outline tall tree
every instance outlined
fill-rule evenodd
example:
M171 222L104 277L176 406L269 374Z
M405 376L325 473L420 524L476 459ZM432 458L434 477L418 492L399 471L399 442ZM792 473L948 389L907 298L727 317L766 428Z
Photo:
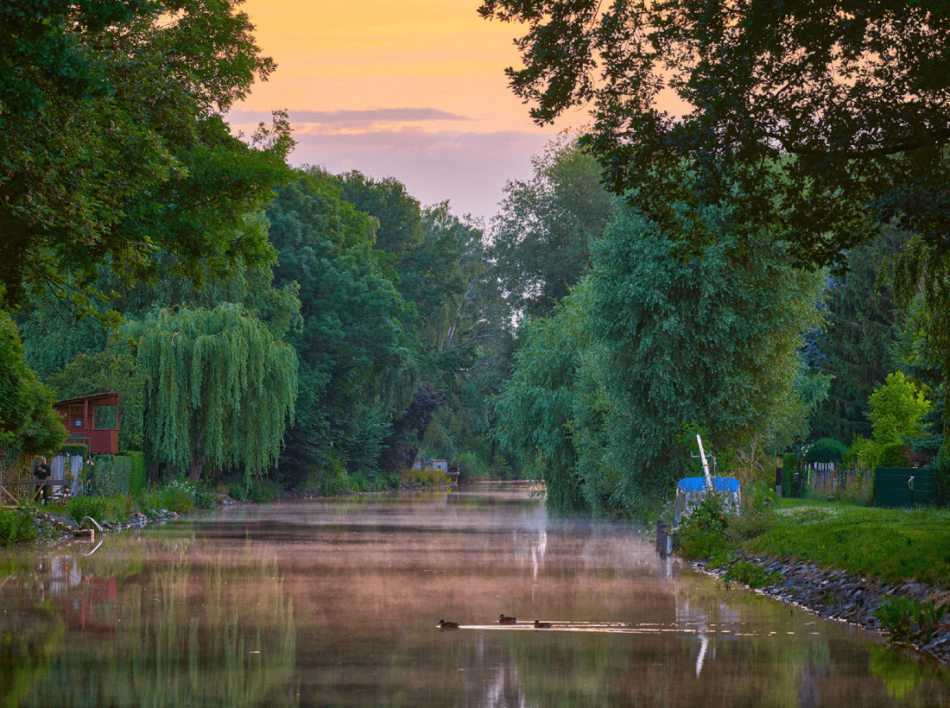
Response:
M590 243L602 234L613 213L614 199L601 184L601 170L595 159L578 148L575 137L562 136L532 160L535 173L529 182L515 181L507 183L499 214L493 219L491 255L513 311L528 316L546 316L578 281L590 262Z
M829 278L826 284L827 313L822 333L815 340L814 365L831 378L828 396L815 415L813 438L832 437L848 445L856 435L871 437L871 426L868 417L868 400L875 388L883 384L887 374L895 368L896 350L901 328L898 308L890 284L889 272L895 255L906 238L888 229L872 243L852 248L847 255L847 273Z
M337 463L371 478L375 474L382 442L394 410L407 406L413 390L406 382L411 351L402 321L408 309L395 287L385 254L373 248L376 221L341 199L339 187L331 176L317 170L299 174L296 181L280 189L268 211L271 239L279 254L274 280L279 287L295 281L299 286L302 326L288 337L300 359L300 393L296 426L291 429L280 466L296 484L312 473L320 475Z
M0 302L11 307L24 301L28 284L47 285L84 305L90 296L82 291L96 278L99 265L106 264L125 282L156 279L152 251L158 246L179 257L177 269L200 281L203 269L226 270L234 261L259 262L271 253L261 232L242 230L242 219L270 197L272 187L286 176L285 157L292 144L285 115L277 115L272 129L261 128L249 141L232 136L221 116L235 101L245 97L255 78L264 79L275 69L272 61L259 55L248 16L235 10L240 0L171 0L52 4L35 0L15 0L0 10L0 23L13 23L17 29L0 51L0 63L22 62L0 85L0 235ZM64 48L62 57L49 56L50 47ZM42 42L29 48L38 33Z
M247 477L263 473L277 461L287 425L293 422L297 385L297 358L291 346L275 340L264 324L247 314L240 305L223 304L212 311L182 308L177 312L161 310L147 317L137 332L139 361L146 379L144 402L144 442L150 459L175 471L187 471L189 478L197 481L207 465L216 469L242 470Z
M52 408L53 398L52 392L38 380L35 373L25 365L22 345L16 325L8 314L0 310L0 465L5 466L22 454L36 454L54 451L65 441L67 432L58 415Z
M868 216L882 224L895 219L941 253L950 250L950 167L944 155L950 140L950 17L945 0L789 2L773 0L709 3L705 0L484 0L479 12L485 17L527 24L526 34L516 41L524 66L507 70L515 93L534 104L531 117L543 125L573 105L590 105L595 121L584 143L600 157L610 188L619 194L638 187L638 202L653 219L671 226L677 219L668 207L671 197L730 203L737 192L744 197L734 204L736 221L766 226L781 213L791 254L804 264L837 264L840 252L874 236ZM698 218L677 237L701 244L713 237ZM682 160L688 161L693 177L684 182L670 170ZM659 107L664 92L681 100L672 111ZM775 159L791 155L775 170Z

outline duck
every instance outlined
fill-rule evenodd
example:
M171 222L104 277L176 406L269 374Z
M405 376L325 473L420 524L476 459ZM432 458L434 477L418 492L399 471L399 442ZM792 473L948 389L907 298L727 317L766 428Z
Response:
M439 629L459 629L459 624L455 622L448 622L444 620L440 619L438 625Z
M517 617L509 617L502 614L499 617L499 624L517 624Z
M548 622L541 622L536 619L533 626L537 629L544 628L551 628L552 624Z

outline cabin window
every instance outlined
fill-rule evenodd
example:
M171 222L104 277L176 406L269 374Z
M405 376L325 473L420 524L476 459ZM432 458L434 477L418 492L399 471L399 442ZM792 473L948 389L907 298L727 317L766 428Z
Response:
M109 430L117 428L117 407L113 405L100 405L94 407L93 411L94 425L94 429L99 430Z

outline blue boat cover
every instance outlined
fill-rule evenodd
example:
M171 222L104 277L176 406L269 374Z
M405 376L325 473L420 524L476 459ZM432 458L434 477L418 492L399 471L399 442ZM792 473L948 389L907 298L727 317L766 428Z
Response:
M677 483L677 491L688 492L702 491L706 489L706 482L705 477L693 477L682 479ZM712 477L713 488L718 491L722 491L730 493L738 493L740 490L740 484L738 480L733 478L726 478Z

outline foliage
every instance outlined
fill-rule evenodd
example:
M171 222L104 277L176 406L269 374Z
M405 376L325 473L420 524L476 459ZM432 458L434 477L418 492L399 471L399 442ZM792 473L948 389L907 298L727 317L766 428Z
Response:
M950 606L945 604L937 608L934 602L920 602L912 598L892 596L884 599L876 609L874 613L894 641L901 641L911 639L920 639L922 644L927 643L940 624L944 615L950 610Z
M931 404L913 382L907 379L901 371L887 375L885 383L872 394L869 401L870 409L869 415L874 436L873 440L857 437L848 452L847 458L868 469L884 466L903 466L906 462L905 455L906 439L920 436L923 432L921 420L930 408Z
M60 446L57 452L64 455L71 456L79 455L80 456L88 456L89 447L84 443L65 443Z
M706 560L721 555L728 545L728 534L729 522L725 501L719 493L710 492L703 495L702 499L680 522L672 531L678 545L678 553L687 560Z
M812 463L818 463L841 462L848 450L847 446L831 438L821 438L809 444L805 456L805 461Z
M931 405L922 391L904 376L901 371L887 375L884 386L879 386L869 399L870 409L869 416L875 441L880 444L899 443L903 438L912 438L922 434L921 419L928 411Z
M132 461L131 457L120 455L96 455L95 460L94 482L96 493L106 496L128 496L131 492L131 483Z
M754 589L778 583L782 576L775 572L767 572L759 566L747 561L740 560L729 564L721 579L726 583L742 583Z
M847 273L827 278L825 301L828 309L823 330L815 339L814 365L831 378L828 396L820 405L815 417L813 435L831 437L850 445L856 435L870 437L871 427L868 417L868 400L875 388L883 383L888 372L894 369L894 350L901 336L902 328L895 296L889 284L889 266L906 240L906 236L892 229L883 229L874 242L853 248L847 254Z
M674 439L684 420L692 420L708 431L708 444L719 451L747 449L758 439L766 450L774 444L762 432L776 429L775 420L787 418L788 406L794 402L802 332L818 323L820 315L815 307L820 281L817 275L796 271L787 265L784 249L764 235L756 237L735 232L728 212L709 208L704 215L708 228L719 234L717 243L705 250L701 258L678 259L673 256L673 243L663 230L634 208L622 213L595 247L590 325L606 349L595 377L608 394L606 428L615 468L623 466L623 460L637 460L637 474L628 473L615 493L630 496L634 487L655 492L665 488L684 468L684 452ZM733 253L729 245L742 243L742 254Z
M36 539L37 533L30 510L24 508L12 510L0 508L0 545L9 545L22 541Z
M35 373L26 366L23 354L23 348L16 325L5 311L0 310L0 465L6 466L22 454L31 455L51 452L59 448L66 438L66 430L52 406L53 400L52 392L38 380Z
M449 484L450 480L445 473L438 469L432 468L424 468L418 469L411 467L403 472L401 478L403 482L414 484L420 484L428 486L433 486Z
M133 498L137 498L145 491L147 483L146 472L146 464L145 453L140 451L121 451L120 454L130 458L131 464L129 486L129 492Z
M146 452L152 460L164 463L174 470L187 471L191 481L198 481L206 464L216 468L241 468L247 477L262 473L277 460L287 422L292 422L297 391L297 359L291 347L276 340L266 327L238 305L222 305L210 311L181 308L176 314L163 309L144 319L139 343L139 360L147 381L144 399Z
M507 70L514 93L531 104L532 119L543 125L573 106L588 106L595 121L583 143L601 159L607 184L617 195L639 187L651 217L668 225L678 218L668 204L696 194L704 204L732 203L739 192L737 221L757 228L780 220L790 226L790 255L802 263L837 264L842 251L873 236L867 215L883 224L895 218L936 248L947 251L948 165L943 152L950 139L948 48L950 17L942 1L788 4L782 0L710 4L702 0L614 0L606 4L595 0L484 0L479 12L485 17L527 24L525 35L516 40L523 64ZM717 237L698 222L680 232L679 238L703 244ZM671 168L686 160L693 172L688 184L676 179ZM659 109L661 92L673 90L677 108ZM771 160L781 160L777 172L762 167Z
M279 466L290 486L300 486L310 475L328 469L331 455L341 456L348 469L374 474L390 417L401 393L409 403L406 391L409 343L402 321L408 307L397 291L385 255L373 248L375 222L343 200L333 178L318 170L297 173L297 180L280 190L268 211L271 240L280 253L275 269L275 282L279 287L295 281L299 286L302 326L287 336L300 361L296 424L290 428Z
M268 480L252 479L240 479L233 481L229 484L229 495L238 500L253 503L269 503L277 500L279 496L279 490L273 483Z
M493 218L491 254L512 312L519 316L549 316L556 305L580 279L590 263L590 244L600 236L612 216L615 200L601 185L601 170L595 159L579 149L574 138L563 135L547 146L544 152L532 159L534 175L530 181L512 181L507 183L499 214Z
M191 480L180 477L175 477L162 486L151 490L137 500L137 505L145 515L154 516L162 510L172 511L179 514L189 513L196 508L199 495L203 502L207 503L208 493L199 494L197 484ZM213 509L214 498L211 494L211 505Z
M264 79L274 70L274 61L260 56L248 16L235 10L237 3L208 0L115 1L73 4L67 9L34 0L16 0L0 17L22 41L5 43L0 53L0 65L16 62L17 69L5 72L0 97L4 128L0 133L3 176L0 180L0 296L8 305L24 302L27 284L43 286L82 309L91 305L98 292L89 287L103 264L125 283L157 280L150 257L157 246L179 256L178 270L199 281L205 267L220 273L236 261L261 262L273 255L265 240L241 237L241 220L269 198L272 187L286 176L285 157L292 144L286 114L277 114L272 129L262 128L248 141L232 135L221 114L247 95L255 78ZM27 111L14 108L25 101Z
M107 509L109 501L108 497L104 496L89 495L85 496L71 497L66 504L67 510L77 524L85 517L90 517L100 523L108 519Z

